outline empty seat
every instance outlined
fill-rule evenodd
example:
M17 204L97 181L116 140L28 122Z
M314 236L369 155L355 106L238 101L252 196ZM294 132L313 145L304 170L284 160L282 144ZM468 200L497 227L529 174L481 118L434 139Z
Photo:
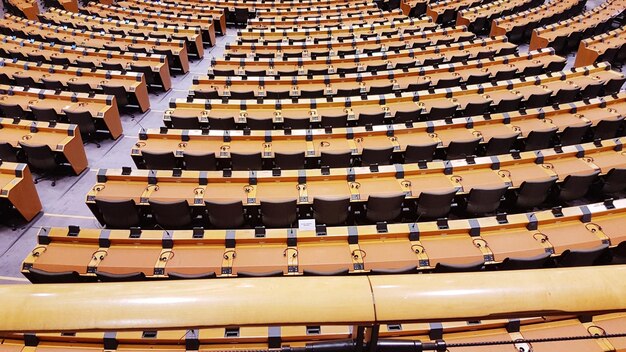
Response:
M41 176L35 179L33 183L38 183L38 181L46 179L52 179L51 185L55 187L56 181L55 173L60 165L55 154L47 144L30 144L21 140L19 144L27 158L28 164L33 170L41 174Z
M541 107L547 106L551 95L551 92L547 91L542 91L538 92L535 92L530 95L524 104L524 106L528 109L536 108Z
M35 268L30 268L27 274L25 274L31 283L41 284L50 283L76 283L81 281L81 277L77 271L73 271L51 272Z
M0 102L0 111L4 117L11 118L16 118L20 119L24 117L25 115L24 111L22 108L19 104L8 104Z
M260 152L256 153L243 153L231 152L231 157L232 169L235 170L245 171L248 170L261 170L263 161L262 156Z
M464 158L468 156L476 154L476 150L482 138L477 138L469 140L462 141L458 141L454 140L449 143L447 150L447 159L455 159Z
M418 110L402 111L396 111L395 115L394 116L394 123L398 123L415 122L419 121L422 109L416 109Z
M234 229L243 226L245 222L245 215L243 205L241 201L235 202L226 201L224 202L213 200L211 201L205 201L208 214L209 223L214 227L222 229Z
M447 216L450 211L456 192L455 188L450 190L438 191L422 191L417 202L417 211L418 220L423 220L434 219Z
M118 108L123 108L129 105L128 94L123 86L103 84L102 87L103 93L107 95L111 95L115 97Z
M63 84L60 81L51 79L43 78L42 79L43 85L45 89L54 90L62 90L65 88Z
M117 274L110 273L97 270L96 275L99 281L106 282L122 282L141 281L145 280L145 274L142 272L136 272Z
M322 151L320 159L320 166L324 167L325 166L332 168L342 168L349 167L351 162L351 151Z
M314 217L317 223L332 226L345 224L349 215L350 199L347 197L315 197L313 201L313 205Z
M599 171L595 171L591 173L586 175L570 175L566 176L563 182L560 186L558 190L558 201L566 202L582 198L587 194L591 185L596 179L599 174Z
M90 84L86 83L80 83L69 81L68 80L67 85L68 89L73 92L82 93L92 93L93 89L91 88Z
M172 127L176 129L200 129L201 127L200 123L198 119L199 118L191 117L185 117L172 115L170 116Z
M541 131L535 130L531 131L525 139L524 142L524 150L529 151L534 150L545 149L550 147L558 129L559 128L553 127L546 130Z
M614 168L609 171L604 178L601 190L604 194L612 194L621 192L626 189L626 168Z
M387 195L375 196L369 195L366 206L366 219L373 223L382 222L389 222L399 217L402 213L402 207L405 197L404 193L396 193Z
M562 132L559 137L560 143L562 145L572 145L582 143L583 139L590 127L590 123L580 125L576 126L569 125Z
M438 143L434 142L430 144L418 145L407 145L404 155L405 159L405 163L416 163L420 161L432 161L437 147Z
M202 279L207 279L216 277L216 273L214 272L210 272L195 274L187 274L175 272L168 271L167 275L169 279L176 280Z
M365 148L362 150L361 161L361 166L375 165L373 164L382 165L390 165L393 154L394 147L383 147L381 148Z
M173 152L158 152L142 151L142 155L145 165L145 169L156 170L171 170L177 166L176 158Z
M32 77L24 75L20 75L14 74L13 77L17 85L25 87L28 87L35 88L40 86Z
M94 119L89 111L74 111L64 110L64 114L65 113L70 124L71 123L77 125L79 129L84 142L93 142L99 147L101 146L95 141L97 129L95 125Z
M135 202L133 199L117 200L96 197L95 202L96 206L104 224L105 224L107 228L120 229L128 229L132 227L137 227L141 225L141 217Z
M492 188L472 188L469 193L466 200L465 212L473 216L482 216L489 213L494 213L500 205L501 199L507 190L508 186L497 186Z
M428 114L427 119L430 120L438 120L446 118L453 117L457 109L457 105L450 103L449 106L436 106L431 108Z
M503 260L502 263L496 267L500 270L509 270L532 269L538 269L547 267L551 261L551 255L548 253L542 253L535 256L522 258L514 258L508 257Z
M435 267L432 272L435 273L444 273L467 272L480 271L485 263L482 261L472 263L466 264L453 264L437 263Z
M150 199L149 202L151 211L155 221L157 224L166 229L177 229L189 227L192 222L191 212L187 200L171 201L159 201Z
M591 266L603 256L607 253L608 249L608 244L603 244L593 248L585 250L565 250L557 259L557 266L562 267L587 266Z
M305 164L305 152L284 153L280 152L274 152L274 160L276 167L287 170L288 169L300 169L304 168Z
M529 180L523 181L516 193L515 202L514 204L515 208L525 210L538 206L543 203L546 199L557 180L556 178L552 178L540 181Z
M308 129L310 126L310 120L308 117L304 118L286 118L288 117L284 118L284 127L287 127L293 129Z
M596 139L601 139L601 140L614 138L617 134L623 124L625 117L621 116L614 119L606 120L602 120L598 122L594 129L594 133L593 138Z
M0 142L0 160L11 162L17 162L17 151L10 143L6 142Z
M324 114L321 118L321 123L322 127L330 127L335 128L346 127L346 126L348 122L348 115L346 114L340 114L342 115L328 116L324 116Z
M489 139L486 146L485 151L485 155L490 156L496 155L507 154L511 151L513 145L518 137L518 133L514 133L504 136L495 136Z
M363 126L370 125L380 125L384 124L385 113L383 112L379 112L381 113L366 114L368 113L360 113L359 116L358 121L359 125Z
M571 85L566 88L560 88L552 98L553 103L560 104L564 103L568 103L576 100L576 98L580 92L581 88L573 85Z
M284 227L290 227L297 220L297 203L296 199L290 199L282 201L274 200L268 201L261 200L260 204L261 216L263 224L267 227L275 228Z
M204 152L184 151L183 154L183 159L186 171L187 170L208 171L212 170L216 170L216 160L215 153L211 152L206 153Z
M273 128L273 121L270 119L258 119L250 118L248 117L246 121L247 126L251 129L254 130L272 130Z

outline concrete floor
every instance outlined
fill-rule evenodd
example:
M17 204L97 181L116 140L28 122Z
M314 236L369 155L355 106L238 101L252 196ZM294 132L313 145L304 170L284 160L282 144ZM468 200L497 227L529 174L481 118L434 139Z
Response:
M44 226L66 227L70 225L77 225L86 228L97 228L101 227L85 204L85 195L96 182L95 176L99 168L120 168L124 166L134 166L130 153L131 148L138 138L138 134L141 129L156 128L162 126L162 116L171 98L185 97L195 75L205 75L212 57L221 57L225 44L236 37L236 29L229 28L226 36L218 37L216 46L205 49L205 59L190 64L190 72L183 76L173 77L173 89L166 94L151 95L151 109L146 113L132 117L128 115L121 116L125 134L115 141L104 140L100 149L92 145L85 146L89 162L90 168L78 176L67 176L57 181L56 187L51 187L49 181L43 181L36 186L43 205L43 212L35 219L28 224L15 230L8 228L0 227L0 284L29 283L20 273L21 262L36 245L36 235L39 229ZM603 0L592 0L588 2L587 10L596 6ZM574 55L569 55L567 69L573 65ZM521 45L520 52L528 51L528 45Z

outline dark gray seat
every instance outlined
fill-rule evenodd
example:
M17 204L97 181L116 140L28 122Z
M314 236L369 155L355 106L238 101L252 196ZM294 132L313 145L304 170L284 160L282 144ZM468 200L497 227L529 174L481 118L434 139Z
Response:
M350 199L347 197L315 197L313 201L313 205L314 217L317 223L333 226L345 224L348 218L350 209Z
M142 155L145 165L145 169L156 170L171 170L177 166L176 158L173 152L158 152L142 151Z
M244 171L249 170L261 170L263 160L260 152L256 153L238 153L232 152L231 157L232 169Z
M440 191L422 191L417 202L417 211L418 220L422 220L435 219L447 216L450 211L456 192L455 188L450 190Z
M297 218L297 203L296 199L288 199L290 200L280 201L275 200L269 201L261 200L260 204L261 216L263 224L267 227L273 228L290 227L293 225Z
M107 228L120 229L128 229L132 227L137 227L141 225L141 217L135 202L131 199L119 200L115 200L97 197L96 196L95 203L103 221Z
M210 153L198 152L189 152L185 151L183 154L183 160L186 171L187 170L205 171L216 170L216 160L215 153L209 152Z
M150 208L154 219L157 224L166 229L180 229L189 227L192 223L192 218L189 206L186 200L174 201L165 201L149 200Z
M243 205L241 201L235 202L226 201L224 202L214 200L210 201L204 201L208 212L208 217L210 224L214 227L222 229L234 229L242 227L245 222L245 215Z
M374 196L370 195L367 200L365 217L368 220L375 223L380 222L389 222L399 217L402 213L402 207L405 197L404 193L397 193L388 195Z

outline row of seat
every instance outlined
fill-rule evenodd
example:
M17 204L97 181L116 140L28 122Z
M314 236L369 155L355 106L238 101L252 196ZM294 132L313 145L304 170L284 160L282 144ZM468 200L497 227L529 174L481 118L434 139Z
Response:
M172 118L189 119L203 125L208 125L209 118L220 119L235 118L235 122L250 129L271 129L281 123L287 118L310 120L311 123L320 123L322 116L335 117L343 123L345 114L350 125L382 124L385 119L398 123L410 121L429 121L445 119L462 114L466 116L480 115L489 111L496 112L505 112L517 110L524 106L528 108L544 106L550 103L562 103L576 101L581 94L584 98L592 98L598 95L609 95L618 92L626 79L624 75L610 69L608 64L602 63L595 65L557 73L506 81L502 81L465 87L445 88L427 91L409 92L382 95L368 98L352 97L344 97L320 99L265 100L274 106L258 105L256 100L245 100L237 101L229 100L173 99L170 103L170 109L166 110L164 120L167 126L171 125ZM189 128L180 124L177 128ZM334 128L340 124L332 124ZM192 126L191 122L185 126Z
M626 61L626 25L621 26L623 27L586 39L582 40L578 49L576 56L575 66L577 67L598 61L607 61L611 62L615 65L623 65Z
M141 112L147 111L150 107L147 86L142 73L98 70L90 70L81 68L44 64L45 58L41 55L34 54L27 57L30 62L15 59L11 60L0 58L0 84L7 85L13 85L57 91L68 91L76 93L99 94L111 95L115 96L118 108L122 109L131 106L138 107ZM48 121L56 119L56 113L48 116L39 115L40 118Z
M363 214L369 222L392 221L403 216L434 218L448 216L456 194L461 204L456 208L462 216L496 212L507 189L510 194L508 198L513 208L527 209L542 205L549 197L549 191L558 182L552 202L568 202L585 196L600 173L606 175L599 187L603 193L620 193L625 186L624 169L626 162L621 152L622 138L604 142L601 146L587 144L515 154L450 161L343 169L250 171L207 171L123 170L100 170L97 178L98 182L87 195L87 203L97 218L101 212L96 203L97 199L133 204L146 209L151 203L157 202L165 208L171 207L190 213L194 207L204 212L204 201L243 205L252 209L265 202L272 208L282 208L283 212L271 223L289 227L297 218L297 205L310 205L319 197L344 211L335 210L329 214L337 219L324 222L345 222L349 214L360 209L360 205L374 198L383 206L379 215ZM402 213L404 200L406 204L425 201L422 205L424 211ZM162 223L163 227L170 228L175 223ZM289 217L285 216L286 209L293 210ZM354 206L350 212L349 204Z
M117 139L123 133L115 96L101 95L94 95L83 93L58 92L54 91L17 86L13 87L0 85L0 111L3 117L15 119L34 119L40 121L49 121L68 122L78 126L84 140L94 140L97 131L106 131L113 139Z
M362 3L349 4L329 7L317 7L310 9L305 9L299 8L284 10L278 9L271 11L261 11L256 14L255 18L259 20L274 20L307 19L324 18L334 16L353 15L357 15L364 13L376 12L379 8L375 3L365 1Z
M36 282L56 281L77 282L82 280L129 281L145 279L233 277L303 275L390 274L428 272L456 272L498 268L503 270L544 268L554 258L559 266L591 265L609 260L609 247L617 260L624 260L626 241L621 229L624 225L623 199L607 205L599 204L500 217L432 223L398 224L388 226L326 227L314 231L298 230L249 230L227 231L197 229L185 231L149 231L138 229L121 231L81 229L77 227L63 228L42 228L38 235L38 244L22 263L22 273ZM499 231L505 223L508 232Z
M512 42L519 43L529 41L535 28L570 18L578 14L585 8L586 0L562 0L558 1L550 1L544 5L511 15L503 17L493 20L489 36L506 35Z
M40 21L81 30L83 29L95 32L104 32L117 35L134 37L143 39L150 38L161 40L184 40L189 51L189 55L193 55L195 59L202 59L204 56L204 49L201 34L199 28L191 28L179 26L167 25L150 25L143 23L131 23L124 21L116 20L109 17L90 16L49 7L48 11L39 15Z
M170 67L184 73L189 72L189 63L186 45L184 40L166 40L129 38L125 36L98 33L85 30L76 30L50 24L44 24L34 21L30 21L6 14L4 19L0 20L0 26L6 34L28 39L34 39L42 42L51 41L61 45L70 46L76 45L82 47L121 52L134 50L141 53L163 54L167 56Z
M33 0L8 0L3 3L7 12L15 15L19 15L27 18L31 20L36 20L39 12L39 7L37 2Z
M65 163L69 165L76 176L86 169L88 163L80 133L76 125L6 119L0 118L0 159L4 161L28 163L33 171L41 171L52 172ZM38 149L33 153L28 151Z
M75 66L87 69L101 69L109 71L133 72L142 73L149 90L159 89L167 92L171 87L171 78L167 55L127 52L103 51L99 49L60 45L58 43L19 38L9 35L0 34L0 39L2 43L0 47L0 54L6 58L17 58L21 60L35 62L43 62L64 67Z
M621 24L626 24L626 19L623 15L626 11L626 1L622 0L606 0L603 4L579 15L553 24L540 27L534 30L530 42L530 50L551 46L559 53L574 51L578 48L579 43L582 38L587 38L604 32L612 28L613 19L621 17Z
M16 163L0 160L0 222L4 223L9 220L15 212L27 221L31 220L41 211L42 207L37 191L34 185L32 176L27 164L20 163Z
M383 12L379 10L371 13L352 15L342 15L323 18L307 19L309 20L299 19L286 19L282 20L268 19L255 19L248 21L247 29L272 29L276 30L305 29L318 29L322 30L328 28L336 28L336 26L365 25L376 23L381 23L392 22L397 19L401 20L407 17L399 10L391 12Z
M452 23L456 20L459 10L480 5L485 1L483 0L460 0L455 1L451 0L443 0L439 1L433 1L428 3L426 10L426 15L431 18L435 22L443 25L447 25Z
M279 76L269 77L195 76L189 93L195 98L216 99L223 97L238 99L266 98L271 99L287 99L296 97L292 92L306 91L306 96L310 98L389 94L393 92L414 91L475 85L543 74L549 72L560 71L565 67L566 59L557 56L550 50L541 50L521 55L517 53L509 55L445 64L430 66L426 65L399 70L389 70L385 64L375 68L369 67L366 71L341 75L308 75L304 81L298 76L292 77L290 82ZM319 97L313 94L320 93Z
M528 10L535 7L542 5L544 1L540 0L496 0L498 1L489 2L479 6L472 7L459 11L457 15L456 22L457 26L462 25L467 26L473 32L483 34L490 31L492 20Z
M36 351L64 349L71 352L89 349L93 351L143 349L155 347L165 352L201 350L205 351L224 350L228 346L243 344L254 350L265 350L269 348L297 348L302 345L314 351L330 346L340 351L348 351L352 346L350 341L356 338L357 329L347 325L312 325L257 327L235 325L228 327L193 329L162 329L126 331L94 332L11 333L5 333L0 347L8 351L14 351L30 348ZM515 351L514 341L539 352L552 351L561 345L571 351L602 352L607 345L618 352L624 338L614 337L597 339L596 331L612 335L621 333L626 318L622 312L584 317L565 316L473 321L469 322L413 323L404 322L381 324L378 328L380 349L409 344L448 346L451 352L474 352L483 351L495 341L505 341L507 345L498 346L500 351ZM453 347L465 343L476 344L468 347ZM557 339L557 341L540 341L547 337ZM534 342L519 342L530 340Z
M321 129L293 131L252 131L245 135L243 131L215 130L227 126L222 124L224 120L209 121L213 128L209 130L184 130L154 129L140 132L139 141L131 148L131 154L137 166L155 169L215 170L229 167L236 170L247 169L255 166L264 168L297 169L319 167L322 158L325 166L334 167L349 167L351 161L358 165L387 164L391 162L414 163L436 159L448 159L463 158L474 155L495 155L509 153L512 149L525 150L545 149L555 145L569 145L589 141L610 139L625 133L622 127L626 110L626 93L620 93L615 96L524 111L454 119L448 123L444 121L420 122L409 126L402 124L386 126L373 126L371 130L365 127Z

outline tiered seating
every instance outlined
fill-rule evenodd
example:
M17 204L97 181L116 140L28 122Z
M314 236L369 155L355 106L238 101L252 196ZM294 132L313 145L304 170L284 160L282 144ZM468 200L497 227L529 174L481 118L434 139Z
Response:
M198 59L204 58L204 51L201 34L199 28L190 28L166 25L165 26L134 23L95 16L89 16L52 8L47 12L40 15L42 21L52 22L58 25L79 29L85 29L96 32L103 31L107 33L115 34L140 38L149 38L175 40L184 40L191 55Z
M584 9L586 0L561 0L555 1L553 0L541 6L518 13L493 20L489 36L505 35L512 41L516 43L525 42L530 40L534 29L545 25L570 18L579 13Z
M458 11L469 7L473 7L482 4L484 0L462 0L458 1L452 0L443 0L441 1L434 1L429 3L426 10L426 15L432 18L434 22L446 25L456 20Z
M432 91L420 92L407 92L382 95L373 99L351 99L347 97L314 100L301 98L288 101L276 101L268 100L269 104L259 105L254 101L180 99L172 100L163 120L169 125L173 119L179 119L188 126L199 126L208 124L209 119L227 119L234 118L235 122L251 129L271 129L276 124L282 123L285 118L309 119L313 123L319 122L326 117L335 117L347 115L345 119L348 123L363 125L372 124L380 124L380 120L400 118L403 114L411 116L408 120L436 120L448 118L469 109L478 104L483 111L503 112L517 110L523 105L529 106L537 100L540 107L548 102L559 103L573 101L580 92L584 91L593 93L589 97L597 93L599 84L606 86L601 91L608 95L617 92L626 79L623 74L610 70L610 66L604 62L595 66L574 69L554 74L537 76L532 79L520 79L496 82L488 85L474 85L467 87L443 88ZM189 118L193 121L182 121ZM378 119L372 123L370 119Z
M80 134L77 126L69 124L58 124L54 121L38 122L0 118L0 159L11 162L19 162L29 163L32 169L46 173L56 172L58 168L64 164L69 164L74 174L78 175L87 168L87 159ZM45 170L39 170L38 166L45 166L40 160L50 161L51 157L55 163ZM36 151L34 155L30 155L30 150ZM36 149L42 149L40 153Z
M469 61L433 66L414 67L402 70L389 70L385 67L358 73L351 73L343 75L309 75L305 81L287 82L279 77L245 77L218 76L214 77L196 77L190 90L195 98L216 98L226 96L241 96L252 90L257 98L286 99L291 97L290 92L306 90L311 98L327 96L372 95L388 94L394 92L423 90L431 88L442 88L483 83L546 72L546 68L561 70L565 64L565 59L554 55L553 52L544 50L523 55L516 54L481 60ZM357 91L353 93L353 87L357 87ZM501 72L508 73L505 77Z
M331 7L307 8L283 9L268 9L258 10L255 18L261 20L273 20L294 19L298 18L309 19L332 16L358 15L366 13L376 12L380 9L374 3L363 1L363 3L346 4L340 5L335 5Z
M0 21L0 26L7 34L12 33L19 37L26 38L33 38L42 41L51 41L65 45L74 45L84 47L122 52L136 50L136 52L156 54L165 54L172 69L176 69L183 73L188 72L189 68L188 58L186 45L184 40L167 40L163 41L149 38L145 39L131 38L122 35L104 34L98 32L80 31L50 24L43 24L39 22L31 21L8 15Z
M586 39L582 40L577 52L575 64L576 67L587 65L599 61L607 61L617 65L623 64L626 60L626 25L617 29Z
M316 231L290 230L196 230L163 232L139 230L83 230L76 228L42 228L38 235L39 244L24 261L21 272L35 283L56 280L72 282L100 280L105 281L175 278L220 278L236 276L327 275L399 273L436 272L454 267L480 271L481 267L507 269L511 261L527 262L517 269L547 267L553 259L559 266L591 265L595 262L607 262L608 247L615 249L626 241L624 233L626 203L620 200L615 202L532 213L466 220L430 222L415 224L394 224L386 226L322 227ZM594 250L596 254L583 259L583 254ZM506 234L501 231L502 225L507 228Z
M10 218L14 210L27 221L31 220L41 211L42 207L29 169L26 164L8 162L0 160L0 218L3 222Z
M140 134L140 139L132 149L131 155L139 168L153 166L143 158L143 153L159 154L163 161L159 164L168 169L179 167L190 170L197 169L203 170L228 167L232 164L231 153L252 153L260 155L264 165L285 168L285 159L294 154L304 154L296 168L318 167L321 153L331 151L349 151L356 165L366 149L386 148L393 147L393 156L386 162L401 162L414 163L421 160L430 161L435 158L463 158L470 155L492 155L508 153L512 150L548 148L554 145L568 145L590 140L615 138L621 129L626 111L626 93L620 93L614 97L599 98L573 104L569 103L534 110L458 118L446 122L442 120L405 125L373 126L370 132L364 127L303 130L294 130L289 134L283 131L252 131L246 135L243 131L197 130L149 130ZM189 156L204 154L206 162L202 164L193 163ZM173 153L175 158L169 156L163 152ZM349 160L342 167L351 166ZM216 162L208 163L214 157ZM467 143L467 148L459 148ZM385 160L376 160L381 164ZM558 140L554 141L555 134Z
M96 95L84 93L56 92L58 91L0 85L0 110L4 117L16 119L35 119L35 115L41 120L53 120L72 123L78 125L83 136L89 140L93 140L97 131L106 131L113 139L117 139L122 133L120 117L115 96L111 95ZM39 117L43 115L50 118Z
M478 33L488 32L491 26L491 21L496 18L513 14L541 5L544 0L498 0L478 6L468 8L458 12L456 20L456 25L461 25L466 26L472 31Z
M214 46L216 42L215 33L215 23L213 19L213 15L208 16L196 15L169 14L162 12L157 12L151 9L145 9L137 10L114 5L107 5L100 3L91 2L81 10L91 15L112 17L124 21L129 18L133 18L137 22L141 22L154 25L173 25L192 28L200 28L202 35L203 43L210 46Z
M0 35L1 43L0 54L6 58L18 58L26 61L50 63L62 68L70 65L90 69L94 68L118 71L129 71L141 73L149 89L158 87L166 91L171 88L171 79L167 56L158 54L151 54L110 51L103 51L98 49L78 47L67 45L60 45L56 43L23 39L5 35Z
M53 90L66 90L78 93L92 93L114 95L119 108L124 108L130 105L139 107L142 112L148 111L150 104L145 79L141 73L97 70L92 71L81 68L69 67L39 63L32 63L16 60L0 59L0 80L1 84Z
M374 12L365 14L332 16L319 18L307 19L300 18L290 19L254 19L249 21L247 28L254 29L261 29L274 28L278 30L301 28L308 28L312 29L321 28L332 28L357 24L358 25L366 25L376 23L386 23L390 21L401 20L407 17L399 10L392 12L382 12L379 10Z
M39 13L39 6L36 0L9 0L2 3L7 7L7 11L12 14L18 15L22 15L27 18L31 20L36 20Z
M374 34L363 34L354 37L350 35L336 39L326 38L317 38L312 42L283 42L282 38L277 41L267 41L263 38L244 39L239 37L234 44L226 44L224 53L225 57L237 58L242 57L274 58L291 57L323 57L334 56L339 54L344 55L351 53L363 53L397 51L434 45L442 45L446 43L464 42L475 38L474 34L466 31L465 27L455 27L450 29L442 29L401 33L391 31L381 36Z
M600 6L599 6L578 16L554 24L541 27L534 30L530 42L530 50L552 46L558 53L571 51L577 49L581 39L590 37L596 34L602 33L611 27L613 19L625 13L626 9L626 1L622 0L608 0Z

